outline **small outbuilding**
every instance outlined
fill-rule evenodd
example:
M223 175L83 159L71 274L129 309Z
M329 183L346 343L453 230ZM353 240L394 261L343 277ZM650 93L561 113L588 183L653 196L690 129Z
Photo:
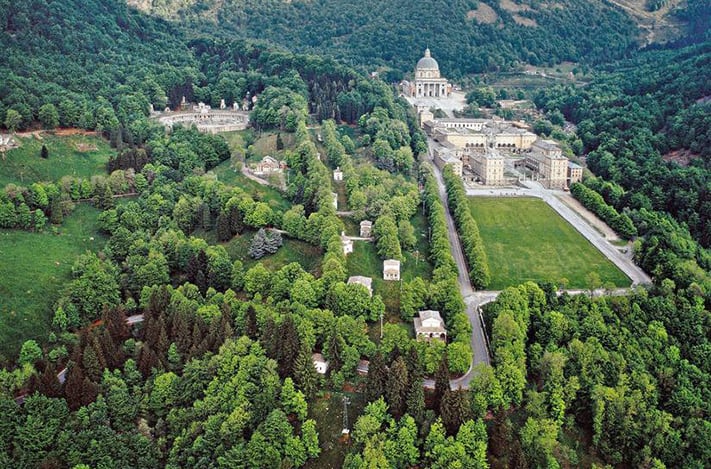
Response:
M360 237L367 238L371 237L372 229L372 222L368 220L364 220L360 222Z
M400 261L393 259L388 259L383 262L383 279L387 281L400 281Z
M343 179L343 173L341 169L340 171L340 167L337 167L333 172L333 177L334 181L342 181Z
M328 370L329 364L321 353L312 353L312 359L314 367L319 374L325 375Z
M346 255L353 252L353 242L350 238L345 235L345 232L341 232L341 240L343 248L344 255Z
M372 297L372 278L363 276L350 276L347 282L349 284L355 284L362 285L366 287L371 297Z

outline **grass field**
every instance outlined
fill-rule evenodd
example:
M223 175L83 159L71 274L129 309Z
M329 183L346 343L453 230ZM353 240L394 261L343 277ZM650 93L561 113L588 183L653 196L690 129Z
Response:
M530 280L559 282L562 278L568 279L568 288L587 288L586 277L590 272L597 272L603 282L612 282L619 287L629 286L632 282L601 253L569 224L541 200L529 198L479 198L470 198L470 208L482 235L491 273L489 289L498 290Z
M258 260L251 259L248 254L249 247L256 231L247 230L226 243L221 243L226 249L232 260L242 260L246 270L260 261L269 271L274 271L292 262L300 263L304 270L315 275L320 275L320 270L322 254L320 249L305 242L283 237L283 245L275 254L266 256ZM215 236L213 231L209 233L196 233L196 235L205 238L210 244L215 244Z
M0 188L9 183L26 185L39 181L57 181L63 176L89 177L93 175L106 173L106 164L110 156L115 153L106 140L96 136L77 135L65 136L59 136L48 133L42 133L41 138L31 135L15 137L21 146L6 153L0 172ZM47 146L49 153L49 159L40 158L40 153L43 144Z
M229 159L223 162L211 171L217 175L218 180L228 185L239 187L246 191L254 200L267 202L273 209L284 211L289 209L291 205L282 195L280 191L272 187L262 185L244 176Z
M16 356L23 341L30 339L38 339L41 343L45 341L51 325L53 303L58 298L60 290L70 278L71 267L78 255L90 250L95 251L103 247L105 238L97 232L97 224L98 210L87 204L79 204L71 215L66 218L57 236L48 230L42 233L33 233L16 230L0 230L0 353L6 357Z

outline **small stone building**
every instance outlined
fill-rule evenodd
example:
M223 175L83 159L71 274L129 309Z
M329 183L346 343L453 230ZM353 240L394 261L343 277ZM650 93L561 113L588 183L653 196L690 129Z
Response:
M400 281L400 261L393 259L388 259L383 262L383 279L387 281Z
M282 165L279 161L272 157L267 155L258 163L253 171L255 175L267 175L282 172Z
M360 222L360 237L367 238L371 237L372 227L372 222L368 220L364 220Z
M323 355L319 353L312 353L312 360L314 367L318 373L324 375L327 373L329 365L328 361L326 361Z
M353 241L349 238L346 236L344 232L342 232L341 235L341 240L343 248L344 255L346 255L353 252Z
M371 297L372 297L372 278L363 276L350 276L347 282L349 284L355 284L362 285L366 287Z
M333 177L334 181L342 181L343 179L343 173L341 169L340 171L340 167L337 167L333 172Z
M429 310L419 311L418 316L414 318L414 325L417 339L423 338L428 341L435 339L446 341L446 335L447 333L441 316L438 311Z

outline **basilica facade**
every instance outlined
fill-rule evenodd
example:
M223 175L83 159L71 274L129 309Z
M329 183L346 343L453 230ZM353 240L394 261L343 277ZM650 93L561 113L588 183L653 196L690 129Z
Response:
M403 90L407 96L419 98L437 98L449 96L452 88L447 79L441 76L437 61L432 56L428 47L423 56L418 62L413 73L415 77L413 82L403 82Z

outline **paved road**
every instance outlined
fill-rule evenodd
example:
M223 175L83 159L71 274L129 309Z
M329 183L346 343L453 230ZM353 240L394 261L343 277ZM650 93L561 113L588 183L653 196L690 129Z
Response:
M632 280L632 285L647 284L651 283L650 277L634 263L630 256L622 253L617 247L613 245L598 231L588 223L569 206L562 202L559 198L560 194L556 191L545 189L539 183L526 181L527 188L466 189L467 196L493 196L497 197L514 196L524 196L540 198L568 222Z
M444 206L449 239L453 256L458 268L458 282L466 307L466 313L472 326L471 347L473 354L473 360L468 371L461 377L450 381L450 385L453 389L462 388L467 389L474 374L474 366L482 363L490 364L489 352L484 327L479 311L482 299L472 288L465 259L453 220L448 207L446 189L440 170L433 164L434 175L438 185L440 198ZM430 159L432 158L431 145L433 141L429 140L430 148ZM424 386L431 384L426 381Z

